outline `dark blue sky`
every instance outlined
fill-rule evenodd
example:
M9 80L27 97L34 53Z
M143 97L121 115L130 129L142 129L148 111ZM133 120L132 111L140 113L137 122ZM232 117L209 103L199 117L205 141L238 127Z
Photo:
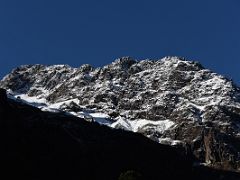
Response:
M138 59L153 58L160 58L164 56L182 56L192 60L200 61L204 66L234 79L236 83L240 84L240 76L239 72L240 62L240 0L0 0L0 78L7 73L13 68L22 64L69 64L72 66L77 67L84 63L89 63L95 66L100 66L109 63L115 59L122 56L131 56Z

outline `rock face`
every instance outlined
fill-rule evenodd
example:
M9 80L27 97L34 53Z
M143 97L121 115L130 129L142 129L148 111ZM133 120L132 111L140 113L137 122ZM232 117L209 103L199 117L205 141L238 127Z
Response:
M99 122L115 128L120 128L135 132L139 132L152 139L158 142L166 144L182 146L188 150L193 152L199 163L204 163L208 165L223 169L240 170L240 89L229 80L224 77L204 68L201 64L176 57L168 57L158 60L147 60L137 61L129 57L123 57L106 66L99 68L94 68L89 65L83 65L78 68L72 68L66 65L42 66L44 65L32 65L22 66L14 70L0 82L0 87L8 89L9 95L18 96L22 99L44 110L54 110L58 109L69 112L80 117L84 113L100 113L105 114L107 118L98 118Z

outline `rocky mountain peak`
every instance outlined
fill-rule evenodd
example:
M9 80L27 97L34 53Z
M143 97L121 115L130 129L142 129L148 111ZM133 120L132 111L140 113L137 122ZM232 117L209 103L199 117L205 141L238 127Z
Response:
M94 69L90 64L84 64L82 65L81 65L79 69L79 73L88 73Z
M122 57L115 60L112 64L112 65L121 68L119 69L124 69L126 70L130 68L133 64L137 63L138 62L131 57L127 56L126 57Z
M101 68L94 68L90 65L83 65L77 69L66 65L59 65L47 66L39 65L21 66L5 77L0 83L0 87L7 89L12 94L13 98L18 97L46 111L66 111L76 116L83 117L87 115L93 116L95 120L101 124L107 125L113 128L121 128L127 130L141 133L150 138L160 143L188 146L194 153L201 163L209 163L221 167L225 166L231 168L238 169L240 160L240 144L238 143L240 136L240 91L238 87L234 85L232 81L205 68L199 63L182 58L176 57L168 57L158 60L146 60L138 61L128 57L123 57L116 60L112 63Z

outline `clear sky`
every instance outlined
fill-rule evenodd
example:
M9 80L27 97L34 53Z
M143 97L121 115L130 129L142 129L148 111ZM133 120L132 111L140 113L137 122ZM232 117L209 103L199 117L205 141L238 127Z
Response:
M11 71L11 69L22 64L68 64L74 67L77 67L84 63L88 63L94 66L101 66L109 63L115 59L122 56L131 56L137 59L156 58L161 58L165 56L181 56L191 60L196 60L202 63L206 67L234 79L236 83L240 84L240 75L239 71L240 65L240 0L0 0L0 77Z

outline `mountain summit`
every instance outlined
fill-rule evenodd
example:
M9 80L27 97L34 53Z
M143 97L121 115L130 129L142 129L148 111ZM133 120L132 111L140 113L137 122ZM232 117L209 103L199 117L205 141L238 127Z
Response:
M92 117L94 121L115 128L119 128L135 132L141 133L159 143L185 147L187 151L192 151L199 163L223 169L240 170L240 89L231 81L224 77L204 68L201 64L178 57L168 57L158 60L146 60L138 61L128 57L124 57L116 60L112 63L101 68L95 68L87 64L83 65L78 68L73 68L67 65L55 65L51 66L37 65L29 65L21 66L15 69L0 82L0 87L7 89L9 97L19 99L37 107L44 111L61 112L63 111L79 117Z

